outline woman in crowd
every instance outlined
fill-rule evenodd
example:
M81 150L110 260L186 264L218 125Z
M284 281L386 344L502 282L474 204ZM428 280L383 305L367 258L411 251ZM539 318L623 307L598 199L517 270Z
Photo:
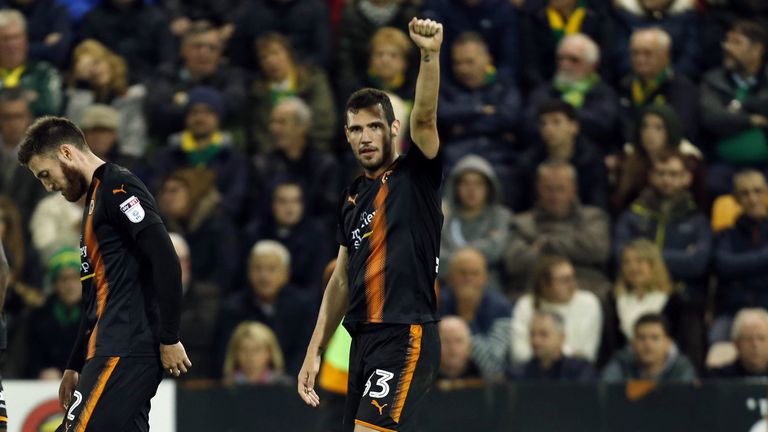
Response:
M138 84L129 86L129 70L125 59L114 53L101 43L92 39L86 39L76 46L73 54L72 69L66 91L67 101L66 116L76 123L80 123L87 108L94 103L108 104L119 113L117 139L121 153L135 157L143 156L147 146L147 126L143 110L144 99L146 91L143 85Z
M231 337L228 346L224 364L223 375L224 383L228 385L255 384L266 384L285 383L289 380L284 374L284 361L282 352L275 335L266 325L255 322L243 322L236 328Z
M668 150L678 150L688 158L688 162L693 169L693 180L690 188L698 208L705 212L709 206L706 190L706 182L704 162L701 151L683 137L682 125L676 112L671 108L665 105L651 105L644 109L639 117L633 141L625 146L623 160L620 165L617 181L611 198L613 210L617 214L624 210L638 197L640 193L648 184L648 173L651 169L651 162L654 157Z
M703 349L701 340L703 332L702 324L682 292L674 286L658 246L648 239L638 238L630 243L624 248L621 260L619 274L614 291L608 300L603 342L601 353L606 356L625 346L628 341L632 340L635 324L638 318L646 314L663 314L670 324L670 335L694 362L701 358Z

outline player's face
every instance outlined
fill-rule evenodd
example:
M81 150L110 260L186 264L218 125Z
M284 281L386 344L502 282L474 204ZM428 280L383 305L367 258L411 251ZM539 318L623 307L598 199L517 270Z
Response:
M54 154L45 154L43 155L34 155L30 160L28 167L32 172L41 182L48 192L56 191L61 193L69 202L76 202L87 192L87 182L84 176L72 166L70 161L63 160L58 156Z
M672 342L665 333L661 325L654 323L648 323L639 326L636 331L632 344L633 349L641 365L648 366L653 365L657 365L664 362Z
M397 133L400 124L396 119L391 128L387 123L383 108L379 104L373 107L363 108L355 112L347 112L348 122L345 131L347 139L356 158L365 171L370 175L391 164L394 159L393 140Z
M653 274L651 264L648 260L641 257L636 251L631 248L628 248L624 251L621 263L621 271L624 279L631 287L644 287L652 281Z
M261 373L269 368L271 360L270 352L267 344L254 337L245 337L240 343L237 353L237 362L240 369L248 378L256 378Z
M548 316L535 316L531 322L530 335L530 339L532 351L535 358L549 360L557 358L561 351L564 341L564 335L558 329L552 318Z
M57 296L62 303L68 306L72 306L80 302L82 295L82 289L80 279L80 274L77 269L69 268L64 268L59 273L54 284L54 290Z

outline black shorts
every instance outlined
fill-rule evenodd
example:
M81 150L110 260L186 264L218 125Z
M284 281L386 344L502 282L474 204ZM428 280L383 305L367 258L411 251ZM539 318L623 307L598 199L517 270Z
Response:
M405 431L414 429L413 418L417 407L431 387L439 367L440 359L440 343L436 322L423 324L366 324L358 326L352 338L349 368L349 383L344 422L349 431L357 424L381 431Z
M163 374L162 366L158 358L150 357L95 357L88 361L81 372L79 381L62 424L56 432L145 432L149 431L149 420L150 400L155 395Z

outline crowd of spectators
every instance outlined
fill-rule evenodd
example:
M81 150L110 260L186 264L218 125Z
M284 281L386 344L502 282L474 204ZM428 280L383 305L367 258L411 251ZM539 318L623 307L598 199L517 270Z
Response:
M140 0L1 0L0 8L0 234L12 269L5 308L10 337L4 377L59 378L79 322L78 248L83 202L69 203L59 193L48 194L15 158L25 130L40 115L64 115L77 122L98 157L130 168L155 194L181 263L184 292L182 335L194 365L189 379L216 379L229 385L290 383L300 367L322 295L323 270L334 255L337 205L343 185L360 173L344 138L345 100L357 87L372 86L389 92L399 118L406 120L413 102L418 57L407 34L407 22L416 14L441 21L445 30L438 118L445 175L440 270L443 352L439 383L445 387L502 380L618 381L644 379L690 382L698 378L768 377L768 6L761 0L240 0L214 1ZM339 328L328 368L343 374L346 339ZM400 151L408 151L407 132L395 141Z

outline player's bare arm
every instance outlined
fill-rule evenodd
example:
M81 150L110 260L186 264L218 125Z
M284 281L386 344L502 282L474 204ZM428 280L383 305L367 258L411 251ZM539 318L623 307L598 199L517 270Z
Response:
M435 21L413 18L409 24L410 37L420 50L420 67L417 79L414 104L410 119L410 133L412 141L418 146L427 158L431 159L437 156L439 149L439 138L437 130L437 107L440 79L440 69L439 65L440 49L443 39L443 25Z
M306 356L298 377L298 392L303 401L312 407L317 407L320 401L314 387L316 377L319 371L322 352L339 325L347 308L349 291L347 276L348 258L348 252L346 246L340 246L336 266L329 281L323 297L316 325L308 347Z

